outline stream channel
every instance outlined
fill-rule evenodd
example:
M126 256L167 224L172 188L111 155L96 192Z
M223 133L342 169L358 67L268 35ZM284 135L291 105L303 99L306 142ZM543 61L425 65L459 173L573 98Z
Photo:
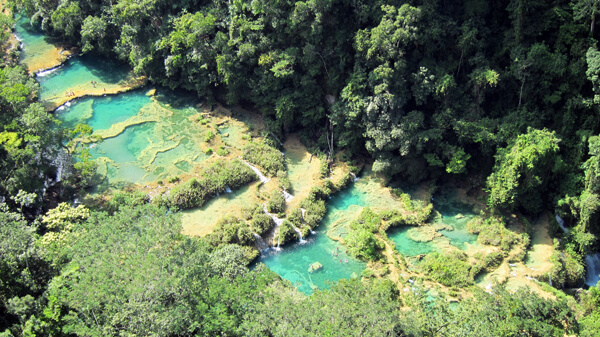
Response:
M121 188L134 184L150 189L161 188L157 182L175 176L192 175L199 165L211 158L209 147L226 146L231 153L228 158L237 157L250 137L245 135L256 134L260 127L255 115L235 109L229 110L221 108L221 112L211 116L208 123L200 123L207 111L195 96L154 86L135 89L136 79L128 68L108 60L92 56L74 56L55 69L40 71L37 78L41 86L41 99L62 123L62 127L72 127L78 123L88 124L103 141L89 144L90 152L98 164L98 174L102 182L97 189L98 193L110 188ZM325 288L341 278L360 277L366 265L346 254L344 246L330 238L327 233L344 238L346 228L340 225L356 218L365 206L377 210L400 208L400 201L370 173L366 172L363 176L344 190L332 195L327 204L327 215L315 232L300 242L268 250L261 255L257 263L263 263L306 293ZM437 251L450 244L460 249L476 241L476 236L466 232L465 224L473 215L472 207L457 201L454 194L435 195L434 205L441 216L436 219L455 229L441 231L442 236L427 242L419 242L410 238L409 227L390 229L387 234L402 254L412 256ZM215 198L201 209L186 211L182 218L183 232L190 235L206 235L220 216L236 212L254 198L254 184ZM307 177L315 168L318 174L318 159L313 159L299 142L285 142L284 149L288 162L288 174L295 196L288 204L298 203L310 189L313 177ZM60 49L52 45L24 19L19 19L15 30L24 50L24 64L42 64L39 59ZM218 125L218 138L207 145L205 136L210 124ZM309 272L309 265L318 262L324 266L315 272Z

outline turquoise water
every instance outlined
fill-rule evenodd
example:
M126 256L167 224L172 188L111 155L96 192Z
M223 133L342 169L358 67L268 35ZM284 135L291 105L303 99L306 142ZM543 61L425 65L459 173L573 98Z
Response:
M352 185L344 191L334 194L328 202L327 208L328 212L318 229L317 233L309 237L305 244L297 243L286 246L280 251L272 250L260 257L258 261L264 263L272 270L298 287L300 291L309 294L316 288L325 289L340 279L347 279L353 277L359 277L366 264L353 258L345 253L346 248L336 241L332 240L325 234L333 224L339 221L344 221L344 215L353 208L360 208L367 205L364 195L356 186ZM308 272L309 265L318 261L324 267L313 273Z
M388 237L396 244L396 250L405 256L414 256L422 254L427 254L435 251L433 244L429 242L420 242L412 240L407 234L408 230L412 227L402 226L401 227L391 228L387 232Z
M74 127L78 123L82 123L90 125L95 130L109 129L115 123L124 121L133 116L137 115L141 108L145 105L151 103L150 97L146 96L144 90L137 90L135 91L113 96L100 97L96 98L92 97L83 98L72 104L68 107L64 107L57 111L56 115L63 123L63 127L70 128Z
M123 122L129 125L128 120L139 117L154 119L140 124L127 126L122 133L116 132L116 136L105 139L101 142L90 145L90 153L94 159L105 158L100 164L99 172L106 172L106 180L102 186L120 186L124 183L143 183L191 172L195 163L199 163L208 158L200 148L200 144L205 127L187 120L198 112L195 106L197 100L184 94L176 94L165 89L159 89L155 97L146 96L146 90L142 89L111 96L83 98L70 105L61 107L57 112L57 118L62 121L64 127L71 127L78 123L85 123L101 134L116 123Z
M15 34L22 44L22 50L19 61L27 63L31 62L36 63L36 58L43 58L49 54L58 53L55 46L51 43L53 42L51 38L45 36L41 30L34 27L30 24L30 20L26 16L17 14L15 15L16 19L14 30Z
M455 230L451 231L443 230L439 232L444 236L449 239L451 244L461 249L465 249L466 247L465 243L473 243L477 240L477 235L468 232L466 226L469 221L475 216L472 206L460 201L456 190L448 189L450 190L444 190L434 196L433 204L435 208L442 216L439 222L452 226Z
M124 64L119 64L109 59L85 55L83 56L70 58L62 67L37 78L40 84L40 101L47 101L65 97L67 92L82 90L88 90L97 89L98 92L104 88L111 89L127 80L131 79L131 72L128 66ZM92 85L92 81L97 82L96 86Z

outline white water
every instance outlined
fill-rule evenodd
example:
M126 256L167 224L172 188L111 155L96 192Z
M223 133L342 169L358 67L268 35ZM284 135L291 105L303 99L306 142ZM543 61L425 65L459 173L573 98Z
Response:
M225 188L225 192L228 193L232 193L232 191L229 186L226 186Z
M562 229L564 233L569 233L569 229L565 227L565 223L563 219L558 215L555 215L556 220L558 223L561 229Z
M585 284L589 286L595 286L600 280L600 253L596 253L594 254L590 254L585 257L586 269L586 277Z
M262 183L265 183L269 181L271 179L269 179L265 176L262 173L258 168L252 165L246 161L244 160L242 160L244 164L251 168L257 175Z
M355 174L351 172L350 174L353 176L353 182L355 182L359 181L359 179Z
M285 219L281 219L275 215L268 212L266 205L263 205L263 209L264 213L271 217L273 220L275 224L274 228L272 229L273 233L277 232L278 241L276 247L273 248L276 250L281 250L280 245L279 227L280 227L284 220Z
M63 65L59 65L59 66L53 68L42 70L36 73L36 76L39 77L43 77L52 73L56 71L61 68L62 68Z
M282 193L283 194L285 201L288 202L295 197L286 191L284 189Z
M261 236L255 233L253 233L254 236L256 240L256 246L259 250L262 254L263 253L269 250L269 246L267 244Z

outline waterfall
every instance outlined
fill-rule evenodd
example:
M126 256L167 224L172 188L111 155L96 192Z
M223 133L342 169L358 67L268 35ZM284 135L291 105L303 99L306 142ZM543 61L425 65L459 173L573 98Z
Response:
M229 186L225 186L225 192L228 193L232 193L232 191Z
M294 196L286 191L287 190L283 190L282 194L283 194L285 201L288 202L292 199L294 198Z
M63 67L63 64L54 67L42 70L36 73L35 72L36 77L43 77L54 72Z
M563 219L558 215L555 215L556 220L558 223L561 229L562 229L564 233L569 233L569 229L565 227L565 223Z
M244 160L242 160L242 162L253 170L259 178L259 180L263 183L265 183L269 181L269 179L265 176L262 173L258 168L252 165L246 161Z
M263 205L263 209L264 213L271 217L275 223L275 228L274 226L273 231L277 230L278 240L277 246L274 248L277 250L281 250L280 245L280 241L279 228L283 222L284 220L280 218L273 214L269 213L266 207L266 205Z
M586 268L586 277L585 284L589 286L595 286L600 280L600 253L596 253L594 254L590 254L585 256Z
M259 250L262 254L263 253L269 250L269 246L267 244L261 236L255 233L253 233L253 234L255 238L256 246Z
M303 237L302 233L299 228L298 228L292 224L292 226L297 234L298 234L299 238L299 243L302 244L306 243L307 241L303 239Z
M354 173L350 172L350 173L353 177L353 182L357 182L359 179Z

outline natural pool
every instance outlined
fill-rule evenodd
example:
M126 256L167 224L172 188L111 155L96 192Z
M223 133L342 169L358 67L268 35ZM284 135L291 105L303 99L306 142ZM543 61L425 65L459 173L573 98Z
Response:
M25 15L15 15L16 21L14 29L16 35L18 39L22 44L22 51L20 59L21 63L27 66L29 72L35 72L40 70L57 66L71 53L64 50L50 38L44 35L43 32L30 24L30 20Z

